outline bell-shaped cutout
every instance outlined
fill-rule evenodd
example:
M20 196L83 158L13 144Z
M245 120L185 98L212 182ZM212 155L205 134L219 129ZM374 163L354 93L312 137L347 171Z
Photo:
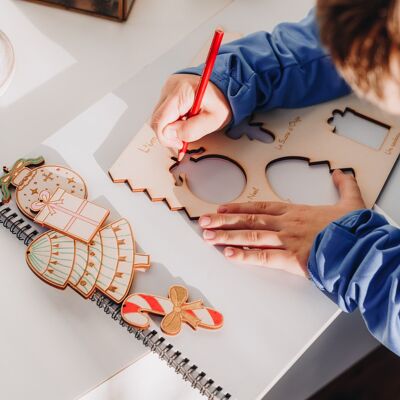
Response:
M251 117L244 121L233 127L226 132L227 136L233 139L238 139L245 135L251 140L255 140L264 143L268 144L274 142L275 138L274 134L270 131L264 128L262 123L253 122Z
M196 158L186 157L183 161L170 170L174 176L177 185L182 185L182 180L181 176L185 174L187 184L192 193L200 199L209 203L217 204L221 204L233 201L241 195L246 183L246 178L244 172L235 162L217 155Z
M333 204L337 202L339 198L338 193L331 176L328 163L310 165L308 160L299 158L290 158L275 161L269 164L266 169L266 176L273 190L282 200L297 204L320 205Z

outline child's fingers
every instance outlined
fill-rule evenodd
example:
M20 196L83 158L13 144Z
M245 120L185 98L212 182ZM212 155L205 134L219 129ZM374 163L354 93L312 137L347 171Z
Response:
M279 249L245 249L233 247L226 247L224 250L224 256L230 260L242 263L263 266L270 268L282 270L302 276L308 276L307 271L302 268L296 256L288 251Z
M203 230L203 237L208 243L217 245L243 246L260 248L271 247L275 248L284 246L284 245L277 232L273 231L259 230Z
M218 208L218 213L224 213L247 214L258 214L281 215L287 211L288 205L287 203L279 202L247 202L245 203L234 203L222 205Z
M220 125L213 114L202 110L199 114L188 119L187 120L177 121L169 125L166 130L170 136L185 142L192 142L198 140L204 136L218 129Z
M231 247L226 247L224 250L224 256L231 260L237 261L242 263L263 266L276 269L287 269L288 264L294 263L293 256L288 252L284 250L278 249L246 249Z
M199 220L199 223L202 228L213 229L217 228L224 229L244 229L265 230L280 231L280 220L278 216L261 214L240 214L220 213L215 214L209 214L201 216Z
M356 180L353 175L346 174L339 170L335 170L333 173L333 179L334 183L338 189L340 194L340 201L342 202L354 204L355 206L357 205L361 208L365 206L363 202L361 193Z
M173 140L171 141L169 137L164 134L165 128L171 123L175 121L180 117L178 105L178 99L176 95L171 97L167 97L155 110L151 118L150 123L151 128L154 130L161 144L165 145L163 146L173 147Z
M200 78L192 75L174 75L168 79L165 85L160 99L150 120L150 126L155 132L161 144L168 147L182 148L183 141L192 142L201 138L207 134L219 129L228 122L231 116L230 108L228 102L220 91L211 84L208 88L203 101L203 108L199 115L192 117L187 120L181 120L180 118L186 115L192 107L195 95L195 91ZM206 111L211 109L214 111Z

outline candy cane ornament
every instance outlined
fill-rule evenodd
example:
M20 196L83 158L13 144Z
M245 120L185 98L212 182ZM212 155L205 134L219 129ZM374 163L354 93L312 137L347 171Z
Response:
M188 292L186 288L181 286L172 286L169 290L169 298L159 296L137 293L131 295L126 298L122 306L121 313L123 319L129 324L139 329L147 329L150 325L150 319L148 314L154 314L164 316L161 324L161 328L163 332L169 335L176 335L181 331L182 323L186 323L195 330L199 327L207 329L218 329L222 327L223 323L223 318L222 314L215 310L204 306L202 301L187 302L188 298Z

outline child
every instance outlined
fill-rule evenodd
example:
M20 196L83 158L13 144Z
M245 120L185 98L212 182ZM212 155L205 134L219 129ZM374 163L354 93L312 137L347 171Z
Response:
M400 3L395 0L318 0L316 9L298 24L279 24L271 34L259 32L222 47L216 61L213 74L205 96L200 114L186 121L177 121L180 116L186 114L192 105L201 67L186 69L171 77L166 83L152 118L152 126L162 144L180 149L183 141L194 141L209 133L231 124L236 124L257 110L265 111L278 107L304 107L348 94L351 86L357 94L368 99L387 111L400 114ZM358 307L371 333L392 351L400 356L400 230L393 227L379 214L366 209L354 178L337 170L332 175L340 194L339 203L331 206L310 206L271 202L229 204L221 206L216 214L202 216L199 221L205 240L212 244L225 245L224 253L227 258L241 262L263 265L310 277L319 288L347 313ZM328 52L322 49L320 39Z

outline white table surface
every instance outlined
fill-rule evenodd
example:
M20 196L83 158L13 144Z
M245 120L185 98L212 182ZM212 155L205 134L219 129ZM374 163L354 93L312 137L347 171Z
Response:
M1 157L3 163L12 162L16 156L27 152L66 123L100 97L156 59L198 26L226 6L232 0L136 0L131 14L127 22L121 24L116 22L18 0L0 0L0 30L4 31L13 43L16 55L16 72L12 83L7 91L0 99ZM6 140L12 134L12 140Z
M9 90L0 100L0 156L3 164L10 164L17 158L31 150L104 95L167 51L199 25L221 9L230 1L204 0L136 0L132 15L126 24L120 24L23 2L24 1L0 0L0 29L6 32L14 43L18 62L15 76ZM84 400L103 400L136 398L151 399L195 399L201 396L156 357L150 353L85 396ZM304 0L292 4L289 12L291 19L299 17L309 8L311 1ZM5 237L8 233L0 232L0 246L6 257L12 259L13 248ZM279 19L284 18L283 9L278 9ZM271 14L277 9L275 4L271 4ZM172 14L172 9L181 11ZM271 16L265 18L271 20Z
M0 159L3 164L8 164L29 151L99 97L106 93L151 62L183 38L197 26L232 1L225 0L136 0L129 20L123 24L16 0L0 0L0 30L4 31L13 43L17 61L15 74L8 90L0 99ZM132 383L134 387L135 398L158 399L162 396L166 399L199 399L200 395L154 355L148 354L127 369L86 396L91 399L115 399L132 398ZM7 232L0 230L0 251L10 264L19 267L23 261L23 247ZM3 360L0 381L16 388L20 371L9 368L14 363ZM3 342L24 340L23 337L10 336L3 330L0 337ZM23 398L21 392L15 389L13 399ZM57 104L51 101L55 92L59 100ZM36 350L32 348L25 356L34 355ZM145 379L151 374L155 378ZM112 329L117 329L111 321ZM118 376L118 384L113 385ZM5 375L4 370L11 370Z

